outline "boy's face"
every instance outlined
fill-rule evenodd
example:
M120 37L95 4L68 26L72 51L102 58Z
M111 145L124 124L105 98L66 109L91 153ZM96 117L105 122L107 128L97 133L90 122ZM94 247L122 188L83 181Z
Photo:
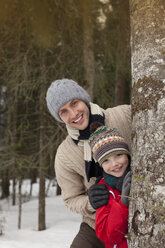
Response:
M75 99L68 102L61 107L59 111L59 115L63 122L67 125L71 127L75 128L79 130L83 130L88 126L89 120L89 109L87 105L83 101L78 99Z
M115 154L117 155L113 155L107 158L107 160L105 160L102 164L103 170L108 174L112 175L116 177L121 177L125 172L128 166L129 160L128 161L128 156L125 154Z

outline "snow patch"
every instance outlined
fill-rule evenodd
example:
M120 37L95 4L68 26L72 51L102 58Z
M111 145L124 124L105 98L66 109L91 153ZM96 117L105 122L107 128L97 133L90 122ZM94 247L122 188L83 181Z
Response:
M68 248L71 244L79 229L81 221L81 216L68 210L65 206L61 196L56 196L56 188L52 182L47 195L46 200L46 223L47 229L43 231L38 231L38 193L39 187L38 183L34 184L33 187L32 196L30 201L23 203L22 208L22 223L20 231L17 229L18 217L18 206L12 206L10 200L0 200L0 219L4 218L5 220L3 232L4 233L0 238L0 247L5 248L30 248L28 247L37 248ZM29 180L25 180L22 189L22 194L28 194L30 186ZM48 185L48 180L46 184Z

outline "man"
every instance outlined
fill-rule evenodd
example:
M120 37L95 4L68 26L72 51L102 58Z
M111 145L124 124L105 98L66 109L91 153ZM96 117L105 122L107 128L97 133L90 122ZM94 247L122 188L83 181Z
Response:
M82 221L79 232L73 241L70 247L73 248L101 248L105 247L101 240L99 240L95 233L95 210L103 205L107 204L109 197L109 193L105 185L101 185L95 183L97 177L103 174L100 166L92 159L90 147L88 143L88 139L90 135L90 127L91 123L97 121L102 124L117 128L121 134L125 137L127 143L130 147L131 121L131 115L130 106L124 105L104 110L97 105L90 102L90 98L87 92L79 85L75 81L68 79L61 79L53 82L48 89L46 99L48 108L53 117L58 121L66 124L68 135L64 141L60 145L57 151L55 161L55 170L58 183L62 191L62 197L66 205L69 209L82 215Z

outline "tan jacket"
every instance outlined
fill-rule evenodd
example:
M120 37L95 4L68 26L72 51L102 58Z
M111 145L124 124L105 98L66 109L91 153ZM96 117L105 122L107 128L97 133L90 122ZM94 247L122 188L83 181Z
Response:
M82 215L83 221L85 222L94 229L95 227L95 211L90 204L87 195L87 191L92 184L94 184L96 178L91 178L89 182L87 181L85 171L85 164L84 160L83 147L76 145L73 141L70 136L67 136L65 140L62 142L57 151L55 161L55 168L56 176L58 183L62 190L62 197L64 201L66 206L72 211L76 212ZM105 124L112 127L116 127L119 131L124 137L130 148L131 138L131 110L129 105L122 105L113 108L109 108L103 111L105 115Z

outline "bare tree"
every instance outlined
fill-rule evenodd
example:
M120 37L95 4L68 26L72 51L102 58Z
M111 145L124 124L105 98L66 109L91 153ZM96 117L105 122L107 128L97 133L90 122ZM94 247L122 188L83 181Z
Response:
M165 69L164 65L165 33L165 0L148 0L144 1L138 0L130 0L131 29L132 68L132 115L133 119L132 126L132 155L133 153L132 164L133 176L132 183L130 209L130 216L129 220L130 226L129 230L130 234L130 247L134 248L145 247L163 247L165 243L165 154L164 138L165 124L164 122L165 118Z

